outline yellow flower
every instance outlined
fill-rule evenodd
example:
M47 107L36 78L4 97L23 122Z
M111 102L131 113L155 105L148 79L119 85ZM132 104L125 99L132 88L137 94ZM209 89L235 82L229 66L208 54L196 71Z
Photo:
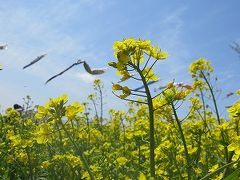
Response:
M179 91L177 92L176 92L175 96L175 100L180 100L185 98L186 96L186 95L185 91Z
M16 123L20 121L19 116L20 118L20 113L12 108L7 108L5 112L6 114L10 119L12 121Z
M128 68L126 68L126 64L124 64L124 63L119 61L119 63L118 61L116 65L117 71L117 75L122 75L122 72Z
M122 86L118 84L113 84L112 89L113 91L122 90Z
M44 118L48 113L48 109L46 107L42 106L38 106L37 111L36 115L35 113L35 118L38 119Z
M159 53L159 48L155 46L152 46L148 48L148 54L153 57L156 58L157 56L158 51Z
M20 152L17 156L20 161L24 163L27 163L28 157L26 152Z
M40 124L37 128L35 132L36 140L38 144L44 144L48 142L51 136L52 129L51 128L49 124L47 123L43 123L41 124Z
M112 89L114 91L122 90L122 92L123 94L119 96L122 100L123 99L130 95L131 94L131 90L126 86L122 87L121 85L117 84L113 84Z
M14 163L15 159L15 156L11 154L9 155L8 155L7 159L7 163L11 164Z
M123 95L118 96L122 99L123 99L127 97L131 94L131 90L126 86L122 87L122 89Z
M202 169L198 167L196 168L194 168L195 173L198 175L200 175L202 173Z
M192 147L192 145L188 145L187 147L189 155L190 154L191 155L197 152L198 148L196 147Z
M146 176L142 173L141 172L138 178L138 180L147 180Z
M123 71L122 70L121 75L123 75L123 77L121 79L122 82L130 78L131 76L128 71Z
M68 161L70 165L71 164L73 168L77 166L82 164L80 158L77 156L75 156L71 154L69 154L65 155L65 156Z
M240 95L240 90L239 88L236 92L236 94Z
M48 161L43 161L41 167L41 168L46 169L50 166L50 162Z
M101 86L102 86L103 83L102 82L100 79L95 79L93 83L94 87Z
M90 167L93 172L97 172L101 169L99 167L95 165L91 165Z
M65 114L68 119L72 119L79 113L84 111L84 107L79 103L77 102L75 102L70 105L66 107L66 111Z
M120 157L116 159L117 162L119 166L124 166L128 161L126 157Z
M30 126L34 125L33 120L32 119L28 119L24 122L24 126Z
M170 88L172 89L168 89L163 92L164 98L165 96L166 102L168 102L169 103L174 101L175 99L176 92L174 88Z
M160 51L161 52L156 53L155 59L160 60L166 59L169 55L168 53Z
M212 172L213 172L218 169L219 165L217 164L213 166L209 169L210 174Z
M199 80L195 80L193 85L193 89L203 89L205 84L203 81L198 79Z
M125 49L126 46L125 46L123 42L119 41L115 41L117 42L114 42L113 47L114 50L121 50Z
M229 115L231 118L235 118L240 116L240 101L237 101L237 102L233 104L230 108L228 108Z
M127 38L129 39L124 39L121 41L117 41L113 44L113 48L115 51L115 56L119 62L121 62L124 66L128 63L126 62L132 62L133 64L137 64L143 62L143 57L144 53L149 55L149 56L153 57L158 60L159 59L165 59L169 56L168 55L167 53L162 51L156 46L151 45L151 41L147 40L136 39L132 38ZM111 62L109 65L114 67L115 69L117 66L117 65Z
M176 160L179 162L184 163L186 161L184 157L183 156L179 154L179 155L176 156Z
M141 49L145 49L145 50L149 49L150 46L151 48L151 41L149 40L138 40L137 43L139 48Z
M67 102L68 98L69 97L65 94L56 98L50 98L49 102L46 104L46 106L47 108L52 107L54 108L58 106L59 105L61 104L59 103L63 103L63 104Z
M168 140L166 140L162 142L159 146L164 149L169 149L173 147L173 144Z
M236 142L230 144L229 146L228 144L228 150L230 151L234 151L236 155L240 155L240 142L239 140L237 144Z
M13 130L9 130L7 133L7 136L6 136L11 142L11 147L15 147L19 145L21 145L21 138L19 134L15 134Z
M198 74L201 78L201 71L206 71L211 72L213 71L213 67L212 69L210 62L204 59L204 58L200 58L198 59L192 63L189 67L189 70L192 76L192 77L196 77Z
M159 79L154 73L153 69L147 68L145 68L142 72L144 76L145 76L148 81L150 80L155 81L157 81Z
M170 82L166 85L166 89L169 89L174 88L174 82Z
M126 86L125 85L122 89L124 95L125 94L130 95L131 93L130 89Z
M129 60L130 59L128 55L123 52L118 52L117 55L117 57L119 61L120 62L124 64L126 64Z

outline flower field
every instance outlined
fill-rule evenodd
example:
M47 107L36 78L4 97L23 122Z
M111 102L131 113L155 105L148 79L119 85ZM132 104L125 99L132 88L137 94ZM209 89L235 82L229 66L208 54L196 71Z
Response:
M0 173L1 179L113 179L137 179L141 180L150 179L214 179L238 180L240 174L240 89L233 96L239 97L237 101L227 108L228 118L223 118L219 112L219 106L214 85L216 81L210 61L200 58L189 65L189 72L192 78L192 84L170 82L153 94L149 82L159 80L154 71L155 65L166 59L169 55L157 47L152 45L150 41L131 38L113 43L113 47L116 60L108 63L112 68L116 69L120 81L112 85L112 90L116 97L129 103L126 111L110 109L108 113L109 118L103 118L102 113L103 100L102 91L104 87L101 80L95 80L93 85L97 93L88 96L89 102L85 103L78 102L68 103L69 96L65 95L50 99L45 105L39 105L35 108L29 108L21 112L9 107L4 113L0 115ZM143 88L130 87L123 83L133 81L142 82Z

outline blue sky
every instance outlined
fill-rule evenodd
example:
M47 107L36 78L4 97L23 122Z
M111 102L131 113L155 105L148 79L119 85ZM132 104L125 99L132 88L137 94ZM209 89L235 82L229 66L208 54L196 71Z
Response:
M156 65L155 69L161 80L158 85L163 85L167 82L173 80L191 83L191 78L187 71L189 64L201 56L211 60L215 73L219 78L218 86L222 88L224 93L235 91L239 87L240 77L239 69L240 65L240 58L229 46L233 41L240 42L240 9L240 0L219 0L185 1L171 0L167 1L159 0L123 0L119 1L113 0L35 0L8 0L0 3L0 44L8 43L8 49L0 52L0 63L4 69L0 74L0 100L1 110L16 103L22 104L25 96L30 95L35 104L43 104L51 97L55 97L67 92L71 101L85 101L88 95L93 92L92 82L95 78L99 78L105 83L105 109L112 107L124 108L124 102L113 96L111 92L111 82L116 82L118 78L110 67L106 74L98 76L88 75L81 66L76 67L46 85L43 84L48 78L62 70L80 58L84 59L93 67L106 67L108 60L114 60L112 46L114 41L129 37L148 39L171 55L167 60ZM48 52L47 58L22 71L22 67L38 56ZM136 88L139 84L133 84Z

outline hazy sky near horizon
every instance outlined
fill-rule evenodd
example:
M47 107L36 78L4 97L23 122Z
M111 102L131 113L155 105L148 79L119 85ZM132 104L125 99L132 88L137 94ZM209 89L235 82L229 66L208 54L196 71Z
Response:
M111 107L124 108L124 102L111 94L111 83L120 79L110 67L105 75L93 76L86 73L81 65L75 67L46 85L43 85L47 79L59 72L79 59L84 59L93 67L106 67L108 61L114 60L112 45L114 41L130 37L148 39L170 54L168 59L157 64L155 69L161 80L156 86L165 84L173 79L177 82L191 83L191 78L187 71L190 63L200 57L210 60L215 70L215 74L219 79L218 86L222 88L224 93L232 92L239 88L240 82L240 57L228 46L233 42L240 42L240 9L240 0L185 1L171 0L167 1L159 0L134 0L130 1L126 0L49 0L33 1L23 0L9 0L0 2L0 44L8 43L8 49L0 51L0 64L4 67L0 74L0 100L1 110L16 103L23 104L23 97L30 95L35 104L44 104L51 97L56 97L65 93L69 95L71 101L86 101L87 96L94 91L92 85L94 78L100 78L105 86L105 111ZM49 54L43 60L24 70L21 68L38 56L45 53ZM131 84L136 87L142 84Z

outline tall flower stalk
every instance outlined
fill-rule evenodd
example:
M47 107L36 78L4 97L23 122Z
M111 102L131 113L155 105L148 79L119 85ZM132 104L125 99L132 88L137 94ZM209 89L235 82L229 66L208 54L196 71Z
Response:
M193 78L197 81L200 79L202 79L208 89L209 89L216 115L216 117L218 125L221 125L222 123L220 117L216 99L213 90L214 87L213 87L210 81L210 73L213 72L213 68L211 67L210 62L202 58L200 58L198 59L190 65L190 72ZM224 146L224 150L225 164L231 162L231 159L229 159L228 148L227 149L228 143L224 134L224 130L222 129L220 129L221 138L223 146ZM225 173L226 174L228 174L228 168L227 166ZM204 111L205 113L205 110Z
M115 51L114 53L117 60L117 62L110 62L109 65L118 70L116 71L122 76L118 84L113 84L112 89L114 94L121 99L129 101L148 105L149 115L149 121L150 129L149 127L150 151L150 176L155 178L155 155L154 151L155 147L154 132L154 117L153 98L150 91L149 86L149 81L158 81L158 78L153 71L153 67L158 60L162 60L167 58L168 54L162 51L157 47L152 45L150 41L144 40L137 40L133 38L129 38L122 41L118 41L114 43L113 47ZM144 90L134 89L136 88L130 88L127 86L121 86L119 83L127 81L127 80L131 79L137 82L142 82ZM115 91L122 91L122 94L116 94ZM148 60L143 64L145 56ZM155 59L154 62L150 60Z

